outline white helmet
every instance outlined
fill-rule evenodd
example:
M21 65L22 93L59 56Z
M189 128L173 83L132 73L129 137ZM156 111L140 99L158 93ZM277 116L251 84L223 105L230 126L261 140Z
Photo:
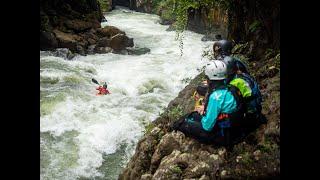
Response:
M227 71L227 67L225 63L221 61L217 60L214 60L208 64L205 70L205 75L207 75L210 80L221 80L226 79Z

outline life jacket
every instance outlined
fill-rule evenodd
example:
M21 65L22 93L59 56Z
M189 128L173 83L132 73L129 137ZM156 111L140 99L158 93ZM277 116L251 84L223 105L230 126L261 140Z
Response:
M195 109L200 106L204 105L204 101L206 94L208 90L208 86L206 85L202 85L204 84L200 85L196 88L196 90L193 95L192 97L195 98L197 94L199 97L199 98L195 100Z
M240 78L246 81L249 85L251 89L251 96L244 99L246 106L246 113L260 113L262 109L261 102L262 104L262 96L259 87L258 83L254 80L254 78L250 76L251 75L244 73L239 74L235 75L235 78Z
M218 131L219 135L221 136L225 136L225 129L227 128L231 128L238 127L241 125L241 121L243 120L245 108L245 103L240 91L237 87L229 84L230 85L225 85L221 86L218 88L216 89L223 89L227 88L231 93L235 99L237 106L236 110L232 113L231 114L221 113L218 115L217 124L218 126L215 127L215 130Z
M110 93L105 87L101 86L100 85L99 87L95 89L99 90L99 93L97 94L101 95L110 94Z
M196 95L198 94L199 98L196 100L195 101L195 107L193 108L197 109L196 108L201 106L204 105L204 100L205 96L202 96L199 94L195 91L192 97L195 98Z

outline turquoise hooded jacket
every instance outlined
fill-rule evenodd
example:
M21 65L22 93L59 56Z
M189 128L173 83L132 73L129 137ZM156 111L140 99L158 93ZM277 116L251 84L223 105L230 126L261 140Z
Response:
M205 116L202 117L201 122L203 129L207 131L211 131L215 124L216 124L218 117L220 113L224 113L229 114L235 112L237 107L237 104L235 99L230 91L226 89L219 89L215 91L210 94L208 104L206 111Z

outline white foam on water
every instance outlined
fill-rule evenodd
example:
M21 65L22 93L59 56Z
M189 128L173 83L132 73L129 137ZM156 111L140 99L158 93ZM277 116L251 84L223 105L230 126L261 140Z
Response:
M125 31L128 36L134 38L135 46L151 48L151 52L143 55L137 56L113 54L99 54L83 56L78 56L70 62L61 58L44 55L40 57L41 69L40 74L41 78L58 78L60 82L55 84L45 83L41 84L40 90L48 94L40 103L47 103L51 100L49 97L62 88L61 93L66 96L50 107L50 113L40 116L40 131L58 139L53 142L46 137L42 137L42 143L41 148L52 153L43 157L43 166L41 179L76 179L80 177L92 178L105 176L98 168L103 164L103 155L115 153L122 143L128 145L126 149L127 155L132 155L134 147L143 133L144 128L142 122L149 122L154 120L162 110L187 84L181 80L188 78L193 78L200 72L196 70L206 64L207 60L202 60L201 55L204 48L213 42L200 42L202 35L186 31L184 35L184 55L180 57L179 41L175 41L175 32L164 31L169 27L158 24L159 16L134 12L125 13L120 10L116 10L106 14L107 24L115 26ZM99 82L108 81L108 88L112 94L104 96L96 96L95 84L91 82L91 78L96 78ZM78 132L70 137L66 135L69 132ZM67 82L66 78L76 78ZM71 149L68 145L71 141L73 145ZM73 158L64 158L69 155Z

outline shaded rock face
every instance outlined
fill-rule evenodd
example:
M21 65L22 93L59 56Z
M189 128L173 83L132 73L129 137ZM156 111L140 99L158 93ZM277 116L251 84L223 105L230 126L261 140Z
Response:
M152 1L150 0L113 0L112 2L112 6L120 6L127 7L131 10L135 10L135 11L147 13L151 13L153 7L152 6Z
M46 1L40 1L41 5L40 10L40 50L53 50L56 48L67 48L73 52L83 55L97 53L119 52L123 50L127 47L133 47L133 39L126 36L124 32L113 26L107 26L102 29L100 23L104 18L101 12L99 3L95 0L86 0L82 1L70 0L66 1L60 0L50 0ZM121 37L116 35L121 34Z
M99 38L97 45L97 47L103 47L110 46L110 39L108 37L104 37L100 39Z
M241 43L250 41L254 42L253 46L254 52L261 48L265 48L280 49L280 0L261 1L245 0L243 1L238 1L234 3L234 9L229 12L229 16L228 25L229 25L228 32L228 36L236 41Z
M141 146L136 149L141 151L139 154L143 152L148 153L147 157L151 155L151 161L143 156L145 163L144 165L149 165L142 168L136 163L142 161L129 162L128 167L133 167L134 171L130 170L126 168L123 174L119 175L119 179L138 179L142 178L151 179L177 179L205 178L204 175L210 179L214 179L224 156L218 154L218 151L208 146L204 146L191 138L185 137L184 134L178 131L179 132L171 132L164 135L160 141L153 141L159 144L154 148L139 145ZM160 132L158 127L154 127ZM203 150L199 148L203 146Z
M267 72L272 70L269 66L276 66L278 56L274 54L255 63L251 62L249 68L253 71L252 73L258 80L264 100L262 105L264 114L268 120L267 124L262 125L239 142L229 149L219 146L202 144L190 137L186 137L181 131L171 131L169 125L174 121L178 120L181 116L171 116L172 109L176 112L178 106L182 115L192 111L194 106L194 101L191 97L197 86L201 83L204 78L204 73L200 74L190 82L168 106L164 113L151 124L155 127L151 131L146 133L137 145L135 153L124 170L119 176L119 180L150 179L242 179L279 178L280 172L280 72L270 74ZM260 76L262 74L268 74L268 76Z
M115 6L119 6L130 7L131 2L130 4L130 2L133 0L113 0L112 4Z
M56 40L57 40L60 47L68 48L69 49L74 52L76 51L77 43L77 42L81 40L81 37L77 35L70 33L65 33L56 29L52 32L55 34Z
M98 32L99 37L106 37L110 38L115 35L120 34L126 35L124 31L122 31L116 27L112 26L104 26L106 27L97 29L97 34Z
M97 23L84 21L83 20L79 20L75 19L76 20L67 20L65 23L65 27L71 30L72 30L77 33L79 32L83 32L91 29L92 28L98 28L101 26Z
M205 34L209 32L215 32L215 34L222 34L225 38L227 35L227 19L228 21L227 13L226 11L220 8L215 8L201 7L198 9L189 9L188 14L188 22L187 27L188 29L196 32L199 33Z
M72 51L82 55L96 53L119 52L123 50L127 47L134 47L133 39L126 36L124 32L113 26L107 26L102 29L100 23L104 18L101 12L99 3L95 0L86 0L82 1L70 0L65 1L61 0L48 0L46 1L42 0L40 8L40 50L52 50L56 48L67 48Z
M152 0L135 0L135 4L134 8L135 7L134 9L139 12L150 13L151 13L152 9Z
M256 58L262 58L258 56L263 54L262 49L272 48L273 49L280 49L280 1L278 0L263 1L247 0L240 1L236 1L227 6L227 10L221 6L211 6L213 7L201 6L198 9L188 8L188 16L187 29L199 33L207 35L202 39L203 41L216 40L212 37L216 34L221 34L223 38L233 40L237 43L241 43L253 41L253 51L258 51L262 52L257 54ZM161 20L160 23L166 25L173 24L175 20L172 16L171 20ZM170 11L173 7L168 6L157 12L162 17L162 12ZM166 19L169 17L163 16L162 18ZM171 28L167 30L174 30Z
M45 50L57 48L57 47L68 48L72 51L82 53L83 49L87 49L88 44L93 44L96 38L90 33L91 29L100 28L100 21L102 20L103 16L101 12L99 3L95 0L87 0L83 1L71 0L66 1L62 0L40 0L40 49Z
M148 53L151 51L149 48L127 48L128 54L131 55L140 55Z
M42 48L42 50L49 50L55 48L59 47L58 46L58 42L53 33L44 31L41 31L40 34L40 48Z
M210 33L206 34L203 38L202 36L201 41L218 41L222 39L226 39L224 36L224 38L219 34Z
M127 47L132 47L134 46L133 39L134 38L129 38L125 35L122 34L118 34L116 35L112 37L111 36L110 42L110 46L113 50L118 51L120 51L126 48Z

